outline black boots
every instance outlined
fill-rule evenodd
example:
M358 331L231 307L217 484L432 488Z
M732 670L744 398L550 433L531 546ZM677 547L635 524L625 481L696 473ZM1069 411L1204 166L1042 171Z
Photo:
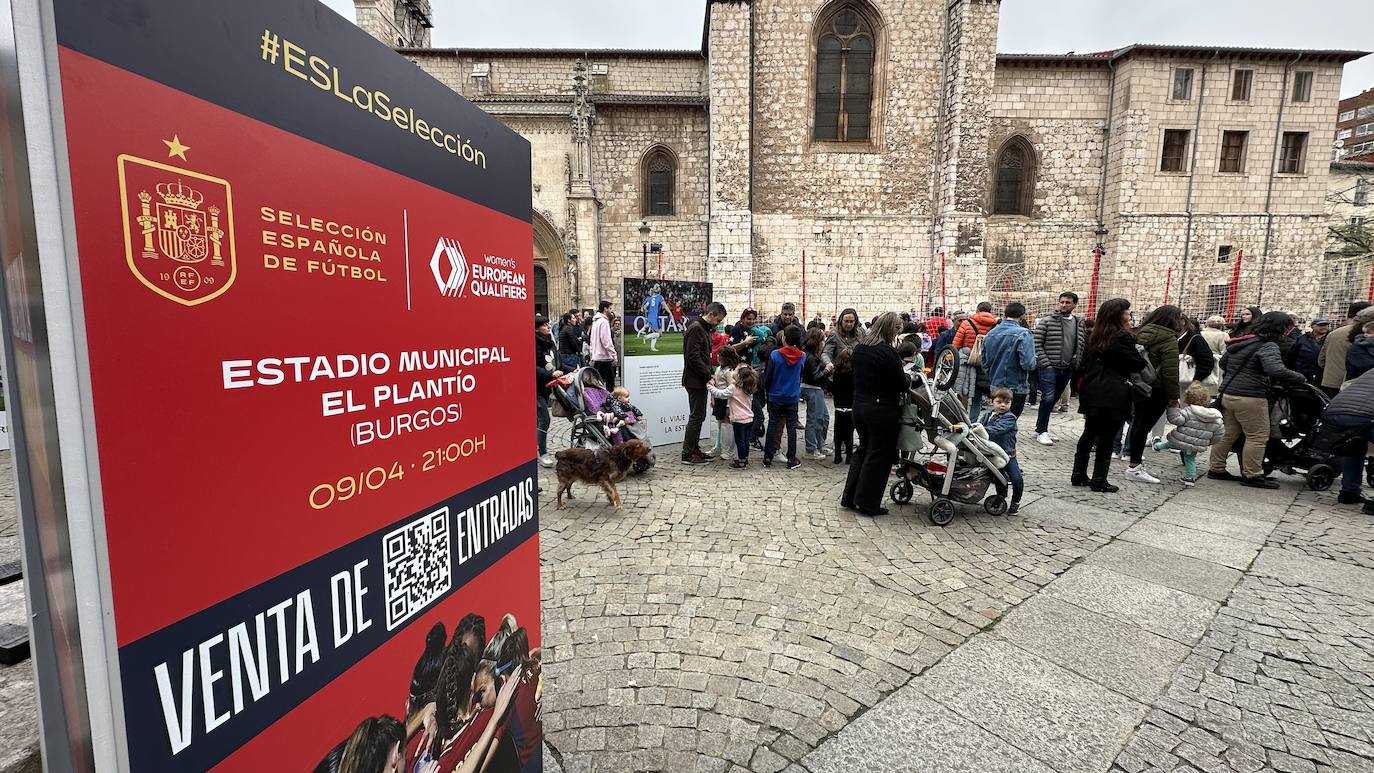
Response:
M1089 487L1092 491L1102 493L1115 493L1119 491L1119 487L1112 484L1105 478L1098 478L1090 480Z

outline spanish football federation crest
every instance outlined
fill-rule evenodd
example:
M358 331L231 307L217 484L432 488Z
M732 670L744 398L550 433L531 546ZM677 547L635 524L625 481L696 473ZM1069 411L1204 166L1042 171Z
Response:
M125 154L118 157L127 263L136 278L156 294L190 307L211 300L227 291L236 277L231 186L226 180L182 168Z

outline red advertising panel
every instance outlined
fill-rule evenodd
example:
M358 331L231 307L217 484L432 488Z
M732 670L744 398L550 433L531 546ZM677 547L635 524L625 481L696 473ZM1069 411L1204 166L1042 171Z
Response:
M56 0L54 15L98 472L105 564L118 664L112 691L122 708L128 766L137 771L348 769L361 771L458 770L487 759L487 770L538 770L541 764L538 553L534 448L529 147L522 139L320 5L302 0Z

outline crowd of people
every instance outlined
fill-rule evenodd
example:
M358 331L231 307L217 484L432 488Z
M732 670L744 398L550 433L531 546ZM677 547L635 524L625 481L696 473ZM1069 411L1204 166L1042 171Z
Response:
M995 311L991 302L979 303L972 313L934 308L926 315L886 312L865 322L853 307L830 319L800 320L794 304L785 302L769 319L748 307L730 324L723 304L711 302L685 329L682 384L688 395L689 417L681 461L698 466L725 458L733 469L747 468L753 451L765 467L801 468L804 459L850 466L841 505L867 515L883 515L882 496L897 455L897 432L910 378L947 345L957 350L962 365L954 390L1012 459L1012 513L1019 504L1022 481L1015 444L1025 411L1034 442L1048 447L1060 441L1049 424L1054 411L1067 412L1074 397L1083 420L1070 475L1071 484L1109 495L1120 489L1109 480L1112 460L1124 460L1123 477L1150 485L1162 482L1148 451L1177 452L1184 486L1193 486L1203 477L1262 489L1280 486L1264 466L1274 390L1310 384L1332 398L1324 419L1328 425L1365 432L1374 443L1374 365L1374 305L1357 301L1339 326L1319 318L1301 330L1293 314L1247 306L1230 322L1220 316L1192 319L1177 305L1156 306L1137 318L1128 299L1109 299L1090 315L1078 313L1079 295L1065 291L1053 311L1037 318L1016 300ZM1345 457L1339 502L1363 505L1364 453ZM607 302L590 326L592 340L615 324ZM705 450L697 440L709 410L714 421L714 442ZM567 345L558 344L559 363L569 365L564 352L580 343L569 332ZM578 315L564 316L564 331L581 330ZM1239 476L1228 471L1228 459L1238 447Z

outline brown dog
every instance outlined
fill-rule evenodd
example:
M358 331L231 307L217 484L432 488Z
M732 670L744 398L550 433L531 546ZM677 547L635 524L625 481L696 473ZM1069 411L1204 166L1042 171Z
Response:
M632 439L623 444L604 449L569 448L556 453L557 464L556 471L559 485L556 501L556 509L563 509L563 495L566 491L568 499L572 499L571 484L577 481L590 485L598 485L606 494L611 505L618 510L621 506L621 500L615 484L626 477L628 471L636 460L648 456L652 448L639 439Z

